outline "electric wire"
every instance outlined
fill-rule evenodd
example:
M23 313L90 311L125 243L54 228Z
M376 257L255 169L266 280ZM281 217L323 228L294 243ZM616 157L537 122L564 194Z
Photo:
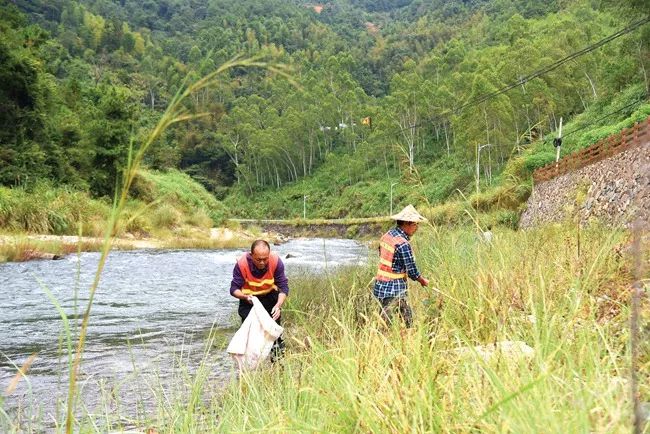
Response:
M469 107L480 104L498 96L556 69L561 65L597 49L606 44L637 29L650 21L650 16L648 16L582 49L572 53L559 60L539 69L496 91L482 95L471 100L452 110L452 113L458 114ZM397 136L407 130L417 128L436 120L442 120L441 116L438 115L405 127L398 128L373 137L375 139L393 135Z
M514 88L524 84L531 80L554 70L565 63L590 52L622 36L635 30L646 23L650 22L650 15L609 36L608 36L593 44L571 54L526 76L494 92L482 95L462 105L455 110L459 112L467 107L481 103L506 92Z
M573 130L563 135L562 138L564 138L587 128L594 125L603 120L613 115L623 111L633 106L643 102L647 99L648 95L646 94L642 99L636 100L629 104L605 115L576 129Z

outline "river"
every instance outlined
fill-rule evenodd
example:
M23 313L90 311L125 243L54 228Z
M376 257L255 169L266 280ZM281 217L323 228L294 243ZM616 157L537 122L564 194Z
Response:
M182 378L202 363L207 364L210 384L218 388L231 379L233 363L222 348L239 324L236 308L238 301L230 296L228 290L234 264L242 250L226 249L222 250L159 250L115 251L110 254L94 299L80 379L80 413L114 412L124 418L143 419L160 398L151 391L176 387ZM88 293L100 257L99 253L83 253L55 261L39 261L0 264L0 393L4 392L16 374L16 366L21 366L32 353L37 355L26 377L20 382L13 393L4 398L3 408L11 418L20 418L24 424L63 421L68 383L67 353L63 322L54 304L48 297L48 291L69 317L74 331L88 302ZM305 272L322 272L339 266L366 262L368 255L367 247L352 240L324 239L296 239L272 248L285 262L292 292L301 290L291 286L291 278ZM205 355L207 336L217 336L216 350Z

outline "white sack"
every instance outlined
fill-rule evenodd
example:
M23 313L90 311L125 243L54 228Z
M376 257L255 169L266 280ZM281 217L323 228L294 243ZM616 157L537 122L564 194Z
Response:
M251 370L257 368L261 362L265 360L269 355L274 342L283 332L283 328L276 323L268 313L257 297L253 296L253 306L249 314L244 321L242 325L232 338L227 348L227 352L232 355L238 365L239 370Z

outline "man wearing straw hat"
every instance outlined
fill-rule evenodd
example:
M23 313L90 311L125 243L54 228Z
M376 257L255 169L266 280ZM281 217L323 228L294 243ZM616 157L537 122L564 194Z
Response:
M411 309L406 300L407 292L407 277L418 282L424 287L428 286L429 281L421 275L417 268L414 255L409 241L418 229L418 223L428 220L420 215L412 205L408 205L402 211L390 217L396 221L396 227L390 230L381 237L379 249L380 259L374 287L373 294L381 303L381 316L387 322L391 321L392 311L396 309L408 328L412 326L412 314Z

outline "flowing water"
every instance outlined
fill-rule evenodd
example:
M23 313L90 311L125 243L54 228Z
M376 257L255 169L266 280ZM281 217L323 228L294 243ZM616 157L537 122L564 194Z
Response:
M238 301L229 295L229 284L235 262L242 250L148 250L111 252L94 299L80 378L80 411L90 413L112 413L128 418L143 419L156 403L167 398L155 395L166 390L170 396L176 396L170 389L187 382L184 377L190 377L202 362L207 369L210 388L219 388L232 377L233 365L223 348L240 323L236 311ZM0 264L0 395L8 387L19 368L32 353L37 355L26 377L20 382L13 393L4 398L3 408L11 416L38 423L64 420L68 373L67 343L62 318L48 292L69 318L71 331L75 335L88 299L88 293L100 257L99 253L83 253L55 261L39 261ZM322 273L338 266L366 262L368 255L367 247L352 240L297 239L273 248L285 262L291 291L301 291L291 285L291 277L306 272ZM216 340L206 355L208 336L217 336Z

